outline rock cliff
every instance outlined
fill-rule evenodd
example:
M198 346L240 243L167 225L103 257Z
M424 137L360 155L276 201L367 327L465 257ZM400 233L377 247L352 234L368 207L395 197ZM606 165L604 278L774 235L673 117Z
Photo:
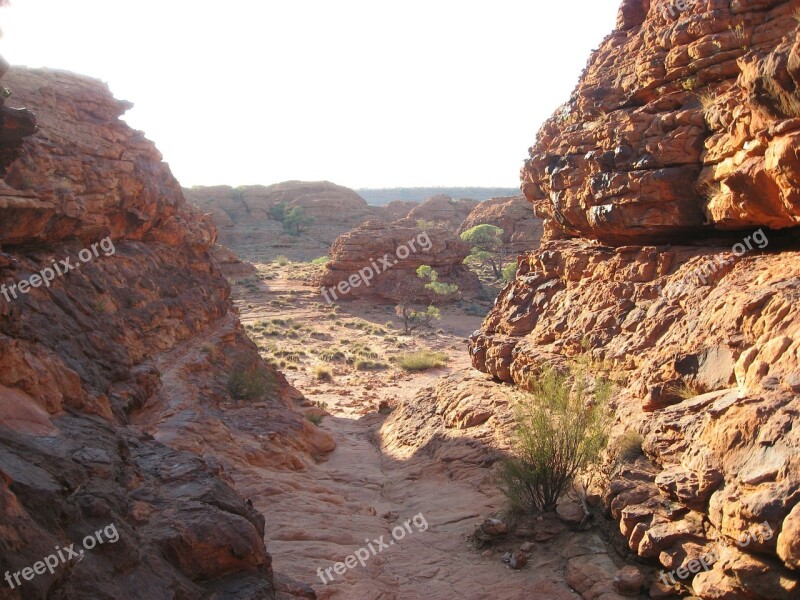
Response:
M800 405L800 254L797 145L800 120L797 67L800 53L796 2L775 1L656 3L643 0L624 0L616 29L592 56L573 95L542 128L521 173L523 192L545 221L543 246L520 258L517 279L504 290L481 329L470 340L474 366L498 379L525 386L543 365L561 362L586 351L614 366L622 380L614 402L617 419L613 438L630 429L642 434L645 457L616 475L602 497L631 550L642 558L687 576L672 576L702 598L792 599L800 593L797 535L800 511L797 416ZM707 556L717 556L707 568L689 571ZM653 593L669 593L656 584Z
M229 467L209 433L207 444L175 423L215 423L218 431L233 431L249 407L232 407L226 383L232 372L260 372L273 383L257 417L274 423L274 442L266 443L261 452L321 451L330 441L313 437L309 424L290 408L296 394L279 373L262 364L254 345L246 338L230 301L228 285L209 259L208 248L217 239L214 225L186 204L181 189L152 143L118 119L129 105L114 99L102 83L85 77L55 71L14 69L2 81L13 93L0 110L4 175L0 185L0 503L3 533L0 540L0 572L23 573L19 586L4 581L0 598L88 597L99 598L275 598L276 588L293 586L274 575L264 543L264 517L233 489ZM120 539L87 550L84 556L30 580L24 570L49 555L113 523ZM39 131L25 138L12 132L34 133L31 116L35 113Z
M763 1L660 3L626 0L620 11L618 27L593 54L573 95L543 126L522 172L524 194L547 219L549 237L580 236L616 243L651 243L656 240L673 241L710 230L736 230L761 225L776 229L800 225L797 190L799 164L795 155L800 115L794 92L798 81L795 3Z

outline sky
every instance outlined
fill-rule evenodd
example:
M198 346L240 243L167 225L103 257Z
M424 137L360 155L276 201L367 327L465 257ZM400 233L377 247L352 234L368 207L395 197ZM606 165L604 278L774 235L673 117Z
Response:
M518 187L518 171L542 122L569 97L590 54L613 29L620 0L434 0L394 2L351 0L137 0L11 0L11 6L0 10L0 53L13 65L65 69L105 80L115 95L136 105L123 118L154 141L183 186L265 184L288 180L327 180L350 187L480 186Z

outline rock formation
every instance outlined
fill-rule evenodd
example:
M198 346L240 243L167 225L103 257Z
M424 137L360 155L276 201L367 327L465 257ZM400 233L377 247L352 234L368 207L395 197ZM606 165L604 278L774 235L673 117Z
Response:
M345 293L335 295L342 299L369 298L392 302L398 301L412 287L422 287L416 271L420 265L429 265L437 271L440 282L456 284L462 292L475 291L480 285L476 275L469 270L463 263L470 250L468 245L460 240L454 233L442 227L420 228L411 218L388 224L382 221L370 221L338 238L331 248L331 259L325 268L318 284L326 289L334 288L353 277L357 285ZM374 275L370 280L357 274L368 268ZM420 289L420 298L430 300L433 296Z
M542 128L522 172L523 192L544 220L545 243L520 259L517 279L506 288L470 346L474 366L498 379L525 386L543 365L562 362L589 349L594 359L613 364L623 380L614 400L617 420L613 438L630 429L642 434L645 457L621 470L602 496L632 552L659 564L701 598L789 599L800 595L797 536L800 510L797 416L800 405L800 251L798 244L800 163L796 155L800 119L797 66L800 54L796 3L777 1L681 3L682 9L640 0L623 1L617 28L593 55L572 97ZM700 569L697 560L716 556Z
M290 181L268 186L244 186L237 188L226 186L198 187L184 190L187 200L202 211L211 214L220 231L220 242L246 257L271 248L274 254L289 254L298 259L316 258L324 254L337 237L370 219L384 217L385 209L381 207L372 207L353 190L328 182L311 182ZM301 236L292 236L284 233L280 222L270 216L270 209L281 201L290 209L298 206L314 221ZM407 215L407 209L401 216Z
M272 381L271 392L253 416L273 422L274 441L264 442L261 453L274 449L274 455L330 450L330 440L322 439L289 405L296 393L281 375L262 364L254 345L245 336L232 308L227 284L211 262L207 251L217 237L213 225L186 204L179 186L152 143L118 119L129 105L114 99L100 81L61 72L14 69L2 81L14 92L0 112L3 148L14 142L13 156L3 153L5 176L0 185L0 365L0 513L4 527L0 542L0 572L22 572L22 585L3 587L3 598L87 597L128 598L274 598L277 588L295 585L274 576L264 542L264 517L233 490L225 461L219 458L208 423L223 432L233 430L249 407L219 411L229 399L225 382L236 369L261 372ZM111 524L119 531L119 541L87 550L85 556L29 581L24 570L47 556ZM177 422L203 423L205 433L196 437L174 427ZM31 115L22 106L34 112L40 131L23 139L7 131L33 132ZM199 351L201 341L209 344L209 353Z
M504 242L512 253L521 253L539 246L542 235L542 220L532 213L530 205L523 195L509 198L495 198L482 202L476 206L463 222L458 231L460 233L481 224L490 224L501 228L504 232Z
M652 3L630 0L623 3L617 29L594 54L572 98L543 126L523 170L523 192L548 219L550 237L578 235L614 243L672 241L684 234L697 234L705 229L736 230L759 225L777 229L800 225L797 200L798 162L794 155L800 112L792 91L797 83L794 3L773 1L737 2L728 8L717 2L689 2L685 10L664 10Z
M429 198L414 208L408 213L407 217L415 222L423 221L443 226L456 232L462 223L480 202L470 199L454 199L446 195L438 195Z

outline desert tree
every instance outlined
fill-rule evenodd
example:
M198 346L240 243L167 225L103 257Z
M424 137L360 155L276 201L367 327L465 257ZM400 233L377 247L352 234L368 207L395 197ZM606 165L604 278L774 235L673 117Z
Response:
M495 278L503 277L503 269L509 253L508 247L504 240L504 229L488 224L480 224L461 233L460 238L471 246L471 253L464 262L475 264L486 265L490 267Z
M441 299L455 294L460 290L457 285L439 281L438 272L428 265L421 265L416 271L417 279L411 280L403 285L400 295L399 303L396 307L396 315L403 319L404 331L407 334L422 327L432 327L432 322L441 318L441 312L432 301L426 308L421 300L424 296L428 296L432 293L434 297Z

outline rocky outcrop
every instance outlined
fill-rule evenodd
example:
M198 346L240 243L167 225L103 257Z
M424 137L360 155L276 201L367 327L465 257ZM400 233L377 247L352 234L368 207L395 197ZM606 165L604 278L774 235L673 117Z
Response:
M384 214L382 219L390 222L405 218L409 215L410 211L419 206L419 202L395 200L388 203L383 209Z
M573 96L541 129L522 172L523 192L545 219L548 239L579 235L612 243L651 243L700 235L708 229L728 230L763 225L776 229L800 225L800 202L797 197L800 166L793 152L800 129L800 109L796 97L798 44L794 2L778 1L721 3L706 1L661 4L624 0L618 27L593 55Z
M118 119L129 105L115 100L101 82L68 73L15 69L2 80L14 93L5 105L30 108L37 117L39 132L21 141L0 185L0 451L1 572L22 572L22 584L4 587L3 598L88 597L275 598L271 559L264 546L265 520L233 488L227 460L210 445L192 445L193 437L163 423L215 423L218 430L233 431L247 406L221 410L231 400L225 385L232 373L260 372L273 383L257 413L275 422L273 442L263 443L262 454L280 446L298 452L323 451L329 441L310 435L310 425L290 408L294 392L281 375L263 364L233 312L227 285L207 254L217 235L213 225L186 204L178 185L152 143ZM81 548L84 537L113 524L120 539L86 550L81 560L62 562L54 572L25 577L28 570L59 546Z
M478 201L470 199L454 199L446 195L438 195L429 198L414 208L408 213L407 218L415 222L425 222L444 227L452 231L457 231L463 222L470 214L475 207L479 205Z
M220 232L220 242L236 251L242 256L253 258L257 252L267 250L267 258L273 258L272 254L285 254L298 259L316 258L324 254L337 237L370 219L383 218L388 210L382 207L372 207L353 190L328 182L311 182L290 181L268 186L245 186L234 188L227 186L199 187L184 190L187 200L200 210L211 215ZM300 207L313 221L300 236L285 234L282 224L270 215L270 209L282 201L289 208ZM407 215L408 208L400 216ZM392 214L398 210L393 206Z
M415 290L421 302L433 300L433 295L423 289L423 282L417 277L416 270L422 265L429 265L438 272L440 282L458 285L461 293L475 291L480 285L476 275L469 270L463 263L470 250L469 246L448 230L442 227L420 228L410 218L387 224L382 221L370 221L337 239L330 250L331 260L326 265L318 283L325 291L333 290L332 299L343 299L370 298L384 301L395 302L408 295L410 290ZM335 292L341 284L346 291L339 293Z
M477 205L462 223L459 229L459 234L480 224L491 224L504 230L503 240L511 253L521 253L538 247L543 233L542 220L533 214L527 201L523 195L509 198L493 198Z
M793 427L800 399L800 312L800 258L798 235L796 136L800 124L796 83L798 25L793 2L695 2L664 4L627 0L621 6L618 28L593 55L571 99L544 125L522 171L523 192L544 220L544 244L520 258L517 278L502 293L480 331L470 339L473 365L497 379L525 387L544 364L559 364L588 351L595 362L613 366L620 382L613 402L617 421L612 438L632 430L642 435L645 457L619 470L602 496L632 552L662 565L666 578L653 589L663 596L676 582L689 586L698 598L794 598L800 590L796 543L799 441Z

